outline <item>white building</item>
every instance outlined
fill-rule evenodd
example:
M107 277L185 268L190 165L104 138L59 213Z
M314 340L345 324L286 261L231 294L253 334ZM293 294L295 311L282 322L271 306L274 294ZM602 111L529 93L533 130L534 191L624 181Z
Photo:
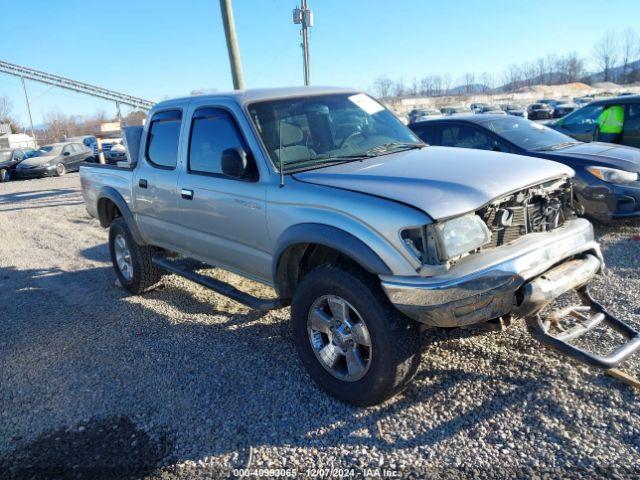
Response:
M35 140L30 136L26 134L15 134L7 133L0 136L0 149L27 148L37 148Z

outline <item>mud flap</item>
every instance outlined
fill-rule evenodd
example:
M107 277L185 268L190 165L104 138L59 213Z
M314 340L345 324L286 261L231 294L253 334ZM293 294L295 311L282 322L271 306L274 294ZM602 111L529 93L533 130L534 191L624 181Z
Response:
M543 317L539 312L526 318L528 328L533 337L542 343L572 358L588 365L606 370L608 374L629 385L640 388L640 380L615 368L640 348L640 333L626 323L607 312L603 306L592 297L586 286L575 289L582 303L555 311ZM585 350L570 343L599 325L605 325L613 329L625 337L626 342L615 348L606 355L601 355ZM562 325L571 322L572 326L567 328Z

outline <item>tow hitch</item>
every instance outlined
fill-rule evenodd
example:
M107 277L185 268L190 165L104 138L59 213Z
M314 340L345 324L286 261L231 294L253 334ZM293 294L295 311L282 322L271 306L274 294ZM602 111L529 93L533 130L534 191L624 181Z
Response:
M592 255L587 255L583 258L569 261L549 271L525 285L522 299L518 308L518 315L526 319L528 328L533 337L542 343L574 359L594 367L604 369L608 374L633 387L640 388L640 380L618 369L620 364L640 348L640 333L629 325L606 311L604 307L593 298L587 288L587 284L600 267L600 261ZM613 329L625 337L625 342L604 355L588 351L570 343L602 324ZM560 295L574 289L580 300L579 304L559 309L543 316L540 312L543 308Z

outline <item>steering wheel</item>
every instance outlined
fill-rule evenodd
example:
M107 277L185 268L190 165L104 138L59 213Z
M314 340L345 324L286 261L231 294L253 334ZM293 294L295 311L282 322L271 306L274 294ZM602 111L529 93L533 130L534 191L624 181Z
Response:
M364 137L364 135L361 131L357 130L356 130L343 139L338 148L341 149L347 144L357 137L360 136Z

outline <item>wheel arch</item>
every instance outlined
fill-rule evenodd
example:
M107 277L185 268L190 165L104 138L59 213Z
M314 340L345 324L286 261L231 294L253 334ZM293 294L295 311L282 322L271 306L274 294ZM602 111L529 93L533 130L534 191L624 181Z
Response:
M275 289L281 299L290 299L295 291L295 287L302 277L314 266L324 263L335 263L340 259L349 261L371 274L380 275L391 275L391 270L378 254L362 241L347 231L329 225L312 223L305 223L292 226L285 230L278 241L276 251L273 258L272 271Z
M137 226L132 213L126 201L120 193L115 189L111 187L103 187L98 195L97 206L97 210L98 218L102 227L106 228L110 226L114 219L118 217L122 217L126 223L136 242L141 245L147 244L143 239Z

